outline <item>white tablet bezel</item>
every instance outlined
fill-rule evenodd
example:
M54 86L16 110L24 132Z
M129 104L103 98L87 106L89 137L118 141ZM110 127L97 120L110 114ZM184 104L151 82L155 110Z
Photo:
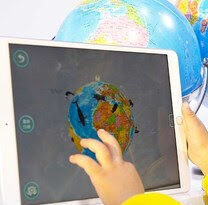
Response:
M12 205L21 204L18 164L15 126L13 102L12 85L9 52L9 43L29 45L49 46L56 47L63 47L101 50L122 51L135 52L159 54L167 54L168 58L170 82L171 87L172 103L173 107L177 149L180 181L181 188L160 191L161 193L170 194L174 194L186 192L190 189L190 181L188 165L187 152L185 139L181 127L176 124L176 117L181 115L181 103L182 105L181 86L179 77L178 60L177 56L174 51L166 50L127 47L109 46L86 44L72 43L48 41L11 38L0 38L0 91L1 95L0 108L0 184L0 189L2 193L1 199L4 205ZM56 203L60 205L73 204L101 204L100 199L89 199L87 200L81 200Z

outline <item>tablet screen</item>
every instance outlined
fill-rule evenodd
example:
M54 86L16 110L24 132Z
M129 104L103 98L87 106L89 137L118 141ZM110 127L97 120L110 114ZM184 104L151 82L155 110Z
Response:
M92 84L102 82L103 86L117 90L128 101L133 116L134 130L131 141L123 155L125 160L134 163L143 180L146 190L159 190L179 188L180 184L178 166L172 104L169 77L167 54L154 54L86 49L9 44L10 53L16 132L20 182L22 205L30 204L51 203L96 198L96 193L88 177L83 170L69 163L68 159L71 154L78 153L76 139L70 136L77 132L76 127L69 128L69 116L70 98L74 96L77 91L82 92L88 88L88 92L92 91ZM96 119L89 118L89 113L83 113L80 101L74 102L74 117L79 125ZM106 96L100 95L93 95L97 101L107 99L108 92ZM119 120L115 116L111 120ZM118 108L114 106L113 112ZM67 91L70 95L66 97ZM119 127L121 132L123 127Z

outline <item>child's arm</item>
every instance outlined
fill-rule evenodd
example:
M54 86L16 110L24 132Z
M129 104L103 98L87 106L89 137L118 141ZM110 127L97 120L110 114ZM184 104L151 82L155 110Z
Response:
M124 201L133 196L144 192L143 184L133 164L123 161L122 155L120 147L116 139L111 135L107 132L103 130L99 130L98 134L103 143L97 140L93 139L85 139L81 140L81 146L88 148L96 154L97 162L89 157L81 154L71 155L69 161L79 166L84 169L89 176L91 181L94 186L99 197L100 197L104 204L109 205L120 205Z

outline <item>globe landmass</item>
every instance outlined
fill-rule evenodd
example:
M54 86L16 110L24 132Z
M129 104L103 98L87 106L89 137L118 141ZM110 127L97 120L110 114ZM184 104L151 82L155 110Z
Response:
M76 93L71 100L69 107L68 117L69 125L69 131L70 137L76 148L81 152L95 158L94 153L87 149L83 149L80 145L80 140L83 138L91 138L95 139L100 140L97 134L97 129L104 129L112 134L117 140L120 146L123 153L126 151L133 137L134 131L133 115L131 109L131 103L114 85L102 82L93 82L84 86L83 86L76 91Z
M178 0L177 5L178 9L184 14L191 24L192 26L198 19L199 11L198 13L199 3L202 1L200 0L192 0L194 1L186 0Z
M96 109L93 115L93 125L97 131L99 129L104 129L109 132L112 133L119 143L123 153L128 146L130 139L129 135L130 136L132 136L133 122L131 115L133 115L131 113L130 104L126 97L120 93L118 89L115 86L106 84L101 87L103 88L98 90L98 91L101 95L110 97L111 99L115 99L118 104L118 105L117 109L113 112L112 111L114 105L110 104L109 102L105 102L99 101Z
M106 16L102 21L101 19L100 25L95 33L90 37L89 42L89 43L102 44L115 45L132 46L143 47L147 47L148 41L148 34L147 30L143 27L139 25L136 25L136 24L125 17L117 17L111 18L113 17ZM129 25L133 29L128 33L127 29ZM117 27L114 26L116 23ZM120 33L120 35L117 34Z
M132 46L143 47L147 47L149 39L149 36L148 32L137 12L135 8L127 4L123 4L120 2L115 0L111 2L118 6L122 6L126 8L127 9L126 14L127 15L119 16L114 16L112 17L109 12L104 13L104 14L101 20L100 20L98 28L97 27L96 32L91 35L88 41L90 43L102 44L115 45Z
M84 0L79 8L73 12L70 16L71 19L68 26L72 26L74 21L80 22L81 21L81 25L79 24L85 31L84 33L80 33L78 28L77 32L78 36L74 36L74 40L78 39L84 42L91 43L102 44L115 45L119 45L130 46L128 45L134 46L147 47L149 36L147 29L143 21L138 14L137 10L132 6L119 0L110 0L109 3L107 1L95 0ZM73 35L69 38L73 39ZM80 16L83 20L79 19ZM85 18L84 23L83 18ZM88 30L90 27L90 31ZM62 32L60 29L60 33ZM86 35L90 33L90 35ZM67 36L64 37L67 38Z

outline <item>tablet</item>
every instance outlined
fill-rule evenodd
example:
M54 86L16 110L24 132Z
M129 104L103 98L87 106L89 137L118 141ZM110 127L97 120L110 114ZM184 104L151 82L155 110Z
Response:
M1 38L0 43L0 91L1 95L0 110L0 177L3 205L22 204L97 204L101 203L88 177L83 170L67 161L70 155L79 152L78 138L79 126L84 126L88 123L96 123L95 114L96 107L91 108L91 115L83 110L82 103L86 101L80 100L73 103L74 114L72 118L77 120L77 126L72 127L69 121L70 100L66 94L70 93L73 97L78 93L87 96L87 101L90 105L97 100L100 104L108 106L109 101L110 89L117 90L115 96L121 96L129 106L134 124L134 132L123 154L124 159L134 163L142 178L146 191L158 191L169 194L189 191L189 177L185 141L182 136L182 131L176 123L176 117L181 115L181 106L182 100L177 56L173 51L144 49L125 47L105 46L59 42ZM102 126L107 126L114 121L121 123L122 119L118 120L118 114L113 117ZM97 90L107 92L99 96L95 92L95 84L103 85ZM101 106L99 122L101 123L102 113L106 108ZM122 126L113 127L122 134ZM111 113L115 112L119 104L111 109ZM128 113L124 107L120 115ZM94 91L93 97L89 94Z

